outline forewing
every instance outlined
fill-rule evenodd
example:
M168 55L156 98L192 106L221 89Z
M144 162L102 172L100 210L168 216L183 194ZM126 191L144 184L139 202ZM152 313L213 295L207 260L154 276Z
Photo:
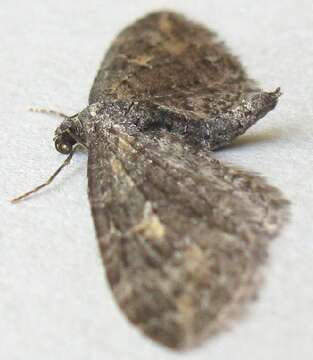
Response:
M271 187L261 178L222 164L202 151L195 152L176 137L164 132L153 138L142 134L133 137L126 134L120 125L99 122L94 130L90 132L88 171L89 195L102 257L106 268L107 276L117 302L130 320L152 338L172 348L186 348L196 344L224 326L241 305L254 294L259 272L259 266L265 257L268 241L279 231L285 216L285 203L278 190Z
M89 104L110 98L142 100L151 100L156 103L174 108L178 111L196 112L200 114L215 116L219 113L227 111L230 106L234 106L241 96L257 89L254 83L248 78L239 62L216 37L214 33L199 25L187 20L178 14L167 12L161 12L148 15L123 31L113 43L102 63L90 93Z

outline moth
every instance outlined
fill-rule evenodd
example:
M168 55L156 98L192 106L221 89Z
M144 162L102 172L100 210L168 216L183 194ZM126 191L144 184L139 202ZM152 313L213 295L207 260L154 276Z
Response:
M175 13L159 12L147 15L120 33L104 58L89 95L89 106L74 116L66 116L55 132L55 146L58 151L69 156L65 162L48 181L48 184L70 160L79 144L88 150L88 178L89 198L101 254L110 286L117 302L127 318L151 338L171 348L182 349L194 346L224 327L255 293L260 275L260 266L266 257L269 240L278 234L285 220L287 202L277 189L267 184L263 178L232 166L223 164L213 157L213 151L229 144L276 106L281 91L264 92L246 74L238 59L233 56L213 32ZM17 201L33 192L31 191L16 199Z

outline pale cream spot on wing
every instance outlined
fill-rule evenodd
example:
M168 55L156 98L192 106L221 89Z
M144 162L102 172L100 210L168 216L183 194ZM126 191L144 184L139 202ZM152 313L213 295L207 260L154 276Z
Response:
M160 240L164 238L166 231L164 226L157 215L152 215L148 217L143 219L140 223L131 228L129 232L131 234L142 234L146 239Z
M172 24L169 18L168 14L162 14L159 21L159 27L161 31L162 32L166 33L170 33L172 29Z
M185 268L188 273L196 275L197 274L201 273L201 268L203 267L203 263L207 262L205 257L200 247L195 244L193 244L185 253Z
M165 227L162 223L157 215L153 211L151 202L147 201L144 203L143 216L142 220L138 224L134 226L129 230L129 234L142 234L146 238L154 240L161 240L165 237L166 231Z
M168 38L167 40L162 42L162 45L165 50L170 53L174 55L179 55L185 51L186 47L187 46L185 42L177 39L176 37L172 35L173 23L172 23L168 14L164 14L160 17L159 24L159 28L162 33L166 34Z
M173 38L173 39L163 43L163 47L170 53L175 55L179 55L184 52L187 46L186 43L183 42Z
M111 165L113 170L115 174L119 175L123 175L124 174L124 170L122 165L120 161L118 159L114 158L111 161Z
M194 307L192 294L189 292L184 292L181 296L177 298L176 303L177 308L178 312L178 320L185 332L184 333L185 338L183 342L186 347L187 347L192 344L193 344L193 333L194 311Z
M133 59L129 59L128 62L134 64L138 65L139 66L146 67L151 69L152 67L149 63L153 58L153 56L145 55L146 54L142 55L141 55Z
M121 162L121 161L116 158L112 158L110 162L111 162L112 169L115 175L119 177L124 179L128 184L131 187L135 186L133 181L127 173L126 173L122 163Z
M131 144L130 139L125 138L121 136L119 136L118 143L118 147L122 150L131 153L135 153L137 152L133 147Z
M203 269L206 268L206 259L200 247L195 244L191 244L189 248L185 251L184 256L183 264L185 272L189 275L189 280L184 286L184 290L183 294L179 296L176 300L176 304L178 312L178 320L184 330L184 343L186 347L194 343L194 330L195 306L194 302L195 292L196 285L203 275L205 275Z

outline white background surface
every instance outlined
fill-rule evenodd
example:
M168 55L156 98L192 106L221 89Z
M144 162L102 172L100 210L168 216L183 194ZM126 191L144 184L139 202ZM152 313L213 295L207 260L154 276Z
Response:
M310 360L313 355L313 206L313 150L313 0L254 1L250 0L157 1L35 0L29 1L1 0L0 15L0 119L1 197L0 222L0 358L4 360L22 359L69 360L164 360L171 359L250 360ZM9 205L8 199L30 189L48 177L64 158L53 149L52 136L59 119L26 112L29 106L52 108L72 114L86 106L89 90L105 50L119 30L146 12L161 8L179 10L216 30L244 63L250 75L258 80L267 91L281 86L284 93L277 108L231 147L217 153L218 157L262 174L274 185L279 187L292 203L291 220L279 237L272 243L269 261L264 269L266 281L257 302L251 305L244 319L235 323L230 331L222 333L192 352L177 354L156 345L142 335L128 323L115 304L105 280L96 242L87 196L86 154L76 154L72 164L49 189L18 205Z

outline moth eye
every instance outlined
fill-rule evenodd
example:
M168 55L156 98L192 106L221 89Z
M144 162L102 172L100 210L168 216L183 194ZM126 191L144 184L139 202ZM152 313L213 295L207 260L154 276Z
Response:
M63 142L56 138L55 145L56 150L63 154L69 154L72 150L72 144L65 142Z

